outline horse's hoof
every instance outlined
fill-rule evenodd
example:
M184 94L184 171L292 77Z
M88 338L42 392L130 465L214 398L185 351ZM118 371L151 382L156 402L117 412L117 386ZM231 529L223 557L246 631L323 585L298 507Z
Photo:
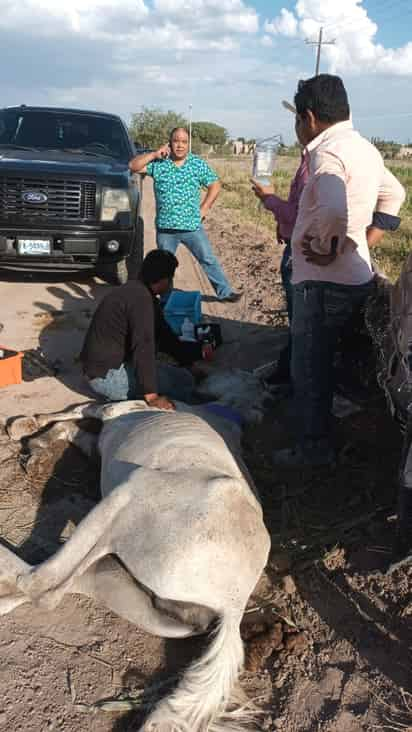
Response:
M10 439L14 441L19 441L23 438L36 433L39 429L38 423L35 417L17 417L9 422L6 427L7 433Z

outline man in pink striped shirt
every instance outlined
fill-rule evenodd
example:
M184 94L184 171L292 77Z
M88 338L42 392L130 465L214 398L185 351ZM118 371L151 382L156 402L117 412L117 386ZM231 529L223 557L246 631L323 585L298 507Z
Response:
M275 463L287 466L333 464L336 459L331 438L331 411L334 388L333 364L338 338L342 329L361 307L375 287L369 248L378 242L386 231L396 230L400 223L398 214L405 196L404 189L385 166L378 150L353 129L346 91L340 77L324 74L299 83L295 99L297 131L306 145L309 164L309 176L300 200L297 218L292 237L293 301L292 342L292 372L297 430L297 445L292 449L276 451L273 456Z
M277 241L285 245L282 257L280 269L283 287L285 291L289 323L291 328L293 309L293 296L291 280L292 274L291 239L298 212L299 201L308 177L308 166L307 157L303 151L300 164L291 185L287 201L274 194L271 186L263 186L257 181L253 180L253 189L258 198L262 201L266 209L272 212L277 222ZM276 369L267 379L268 383L273 384L287 383L290 379L291 337L289 333L288 344L280 353Z

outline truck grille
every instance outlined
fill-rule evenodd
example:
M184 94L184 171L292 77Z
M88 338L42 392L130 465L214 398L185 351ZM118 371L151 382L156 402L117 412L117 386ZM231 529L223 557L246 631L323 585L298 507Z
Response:
M42 222L73 221L94 221L96 217L96 184L92 182L84 182L46 178L44 179L5 176L0 178L0 220L9 222L13 220ZM41 193L47 195L47 201L39 203L30 203L25 200L24 195L30 192Z

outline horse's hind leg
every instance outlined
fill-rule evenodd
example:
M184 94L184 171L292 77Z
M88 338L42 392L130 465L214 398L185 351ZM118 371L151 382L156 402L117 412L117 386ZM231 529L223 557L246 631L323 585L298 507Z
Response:
M194 629L190 623L185 623L181 619L159 609L156 605L152 593L137 582L115 555L106 555L90 567L84 574L77 578L70 588L70 592L83 594L93 598L120 616L144 630L159 637L181 638L193 635Z
M114 523L120 519L120 515L124 510L126 517L131 503L136 500L136 482L130 481L121 484L92 509L78 526L68 541L63 545L59 551L29 573L24 573L17 581L18 586L22 593L40 601L44 598L44 603L54 606L60 601L62 595L71 590L71 583L81 575L85 573L90 566L104 556L111 553L112 530ZM147 472L143 468L139 470L139 476L144 484Z

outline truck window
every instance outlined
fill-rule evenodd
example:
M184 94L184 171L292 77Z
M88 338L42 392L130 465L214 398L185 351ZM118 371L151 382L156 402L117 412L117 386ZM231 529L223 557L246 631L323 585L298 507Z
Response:
M107 155L126 162L130 157L130 150L125 131L120 121L108 117L71 113L57 113L41 110L37 111L31 110L14 109L0 111L0 146L10 145L77 152L86 152Z

